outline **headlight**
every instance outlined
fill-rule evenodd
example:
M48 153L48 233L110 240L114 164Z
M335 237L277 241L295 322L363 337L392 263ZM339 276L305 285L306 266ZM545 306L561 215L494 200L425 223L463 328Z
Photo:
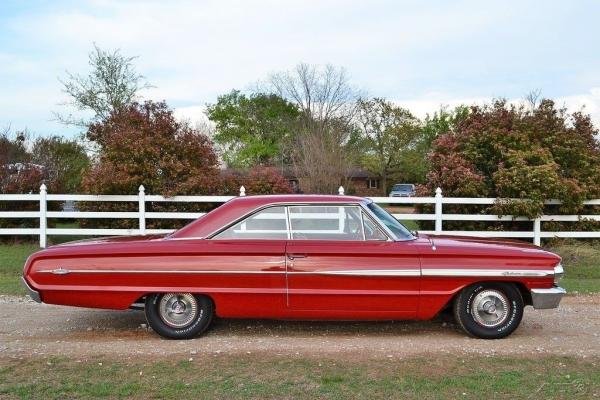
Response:
M564 270L561 262L554 267L554 283L557 284L563 276L564 274Z

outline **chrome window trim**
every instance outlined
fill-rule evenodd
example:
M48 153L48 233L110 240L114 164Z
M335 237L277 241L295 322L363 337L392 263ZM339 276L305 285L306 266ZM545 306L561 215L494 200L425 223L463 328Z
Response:
M415 237L404 239L400 239L386 226L380 220L372 211L367 205L374 202L372 201L365 201L360 204L362 208L373 221L376 225L380 227L384 233L387 235L389 240L394 241L404 241L413 240L417 238Z
M361 212L362 208L359 204L353 203L347 203L349 204L337 205L333 205L333 207L355 208L361 216L361 228L363 229L362 240L358 240L330 239L294 239L292 229L291 219L288 227L289 231L289 240L319 241L333 242L337 241L352 242L365 242L364 228L362 225L362 216ZM294 207L330 207L325 203L315 203L309 206L303 206L289 205L285 207L288 213L288 218L290 213L289 208Z
M411 241L416 239L417 237L411 233L407 228L407 230L411 235L411 237L403 238L399 238L386 226L379 219L371 210L367 205L374 203L377 205L375 202L367 198L361 205L364 209L368 211L371 218L375 220L378 224L384 228L386 233L396 241L402 242L405 241ZM402 226L405 226L397 220ZM391 216L396 219L393 215ZM386 212L388 211L384 209ZM384 207L379 207L382 208Z
M291 222L290 218L289 207L288 206L284 206L285 213L286 219L287 241L292 240L291 229Z
M267 240L272 241L285 239L217 239L214 237L232 226L253 215L265 209L275 207L285 207L285 208L297 206L345 206L357 206L366 213L387 237L389 241L400 241L417 239L414 237L412 238L399 240L395 236L387 227L383 226L379 220L370 210L366 205L370 202L366 200L358 202L299 202L290 202L272 203L261 206L248 212L226 225L203 237L170 238L169 240L183 240L196 239L219 240ZM291 238L291 225L289 222L289 213L287 210L288 220L288 240L299 240ZM308 240L324 240L322 239L305 239ZM364 242L362 241L353 241L356 242Z
M241 217L235 220L231 223L204 237L204 239L212 239L216 236L233 226L251 217L256 214L265 210L269 208L275 208L279 207L283 207L287 216L287 206L282 203L273 204L273 203L258 208L251 211L245 214ZM216 240L265 240L274 241L289 240L289 233L290 229L286 219L287 239L257 238L252 239L248 238L238 239L234 238L224 239L213 239Z
M364 209L365 208L361 207L362 212L361 213L361 217L363 220L363 231L364 229L364 219L365 217L371 222L375 225L376 228L380 230L382 234L386 237L386 240L367 240L366 237L366 232L365 235L365 241L376 242L391 241L391 238L389 237L387 232L383 231L383 230L380 223L374 220L373 219L370 215L365 215Z
M363 241L367 241L366 236L364 220L364 212L363 212L361 207L358 207L358 211L360 216L360 224L362 232L362 235Z

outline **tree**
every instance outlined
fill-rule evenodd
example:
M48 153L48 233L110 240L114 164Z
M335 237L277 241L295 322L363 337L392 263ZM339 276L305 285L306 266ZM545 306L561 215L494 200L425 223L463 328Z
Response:
M359 92L350 85L348 75L345 69L327 65L323 67L300 63L294 70L276 73L270 76L268 82L269 88L281 97L290 101L296 105L306 119L305 123L323 127L332 121L340 119L349 124L356 110L356 101L359 97Z
M275 167L255 166L248 170L226 170L222 172L218 186L219 194L237 196L241 186L244 186L247 195L272 194L281 194L292 193L292 189L288 181L279 173Z
M407 110L397 106L383 98L374 98L369 100L359 100L357 118L358 123L368 148L366 164L372 170L380 175L382 180L382 195L388 195L388 178L391 172L398 170L405 155L410 149L414 149L420 130L419 121Z
M144 185L147 191L155 194L172 195L186 194L211 193L218 173L218 158L208 137L192 128L186 123L176 121L171 110L164 104L148 101L142 104L136 103L114 111L106 120L92 124L86 135L100 147L99 159L88 172L84 178L84 188L92 193L109 194L136 193L139 186Z
M354 129L352 122L356 109L356 101L359 96L359 92L350 85L348 75L344 69L331 66L318 67L300 63L293 71L280 72L272 75L268 80L264 91L274 93L296 105L300 113L296 130L297 134L291 158L297 176L303 179L303 189L308 192L335 193L352 167L352 155L348 154L348 143Z
M67 72L66 80L58 79L63 86L63 90L71 99L66 105L74 106L77 110L92 114L90 119L75 117L71 114L65 115L54 113L58 120L66 124L87 127L91 124L107 118L114 111L131 104L136 101L140 90L151 87L146 81L144 77L136 72L133 63L136 57L127 57L122 55L119 50L109 51L103 50L94 44L94 49L89 55L89 65L92 71L86 76Z
M27 134L26 132L16 132L14 139L10 139L10 125L0 132L0 166L5 166L8 164L29 162L30 156L26 148Z
M582 208L582 201L587 198L596 198L600 196L600 146L595 137L598 132L591 122L590 116L577 112L569 115L564 108L558 110L551 100L541 100L536 107L509 105L503 99L483 107L472 106L467 117L458 123L456 129L440 136L434 142L430 158L431 166L425 191L430 193L439 185L447 196L502 197L494 206L493 211L498 214L534 217L542 214L545 200L558 199L564 201L559 211L578 213Z
M27 132L17 132L13 138L10 132L10 128L6 128L0 135L0 193L12 193L16 194L29 193L38 193L41 184L45 183L49 188L60 188L57 176L47 164L39 163L35 158L35 153L29 152L30 144ZM39 205L32 202L6 202L0 202L0 211L32 211L39 210ZM0 228L7 227L35 227L37 222L32 219L9 218L0 220ZM48 209L57 210L61 205L57 202L49 202ZM51 220L48 224L52 225L55 221Z
M247 96L235 90L218 98L217 103L207 106L207 117L216 124L216 132L213 139L224 148L223 158L228 166L238 168L244 168L260 165L284 164L289 162L289 155L287 151L290 147L296 121L299 113L294 105L275 94L258 93Z
M56 192L76 193L80 189L80 185L83 174L89 166L90 162L89 158L85 151L84 147L76 141L57 136L37 138L33 143L31 153L31 161L36 164L44 166L48 171L52 178L49 184L49 190Z
M142 104L134 103L114 111L105 119L90 126L86 135L98 146L99 152L97 160L85 174L82 185L85 192L96 194L136 194L140 185L145 187L146 193L159 194L166 196L181 195L214 194L218 192L217 184L219 175L218 158L209 138L186 123L177 121L166 104L148 101ZM206 205L187 204L183 205L164 203L148 203L146 211L184 211L191 212L206 211ZM81 208L90 211L112 211L137 210L137 204L112 204L91 202L83 204ZM103 220L91 222L84 219L82 226L100 224L107 227L132 228L136 226L133 220ZM171 228L184 221L152 220L146 225L150 228Z
M446 107L442 107L431 115L427 114L421 125L420 131L413 146L403 152L403 156L400 160L400 164L399 171L394 176L398 179L405 182L425 183L427 173L430 169L430 163L428 157L430 151L434 140L441 135L455 131L458 124L468 116L469 112L469 107L461 105L449 111Z

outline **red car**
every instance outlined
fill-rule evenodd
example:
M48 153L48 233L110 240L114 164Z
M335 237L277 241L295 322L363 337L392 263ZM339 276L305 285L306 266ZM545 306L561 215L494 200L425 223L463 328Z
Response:
M452 310L459 325L470 335L490 339L506 337L518 327L526 304L538 308L556 308L565 292L557 283L563 273L560 257L535 246L521 242L460 237L413 234L383 209L367 199L346 196L283 195L238 197L228 202L170 235L108 238L74 242L51 247L33 254L26 262L23 279L33 299L44 303L110 309L144 308L149 325L159 334L168 338L188 339L198 335L208 327L213 317L333 320L427 320L447 309Z

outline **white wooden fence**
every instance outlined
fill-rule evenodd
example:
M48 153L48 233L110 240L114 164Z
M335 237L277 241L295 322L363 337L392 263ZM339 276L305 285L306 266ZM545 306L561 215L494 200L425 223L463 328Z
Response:
M39 211L0 211L0 218L24 218L39 219L39 228L0 228L0 235L34 235L39 236L40 247L46 247L48 235L81 235L97 236L166 233L173 231L168 229L146 229L146 219L182 219L189 220L198 218L205 213L175 212L145 212L146 202L213 203L224 203L234 196L183 196L165 197L158 195L147 195L142 185L137 195L90 195L68 194L48 194L46 186L41 184L39 194L0 194L0 201L13 202L39 202ZM372 197L373 201L380 204L398 205L435 204L434 214L398 213L393 214L398 220L435 221L435 229L424 233L440 233L471 236L532 239L535 244L539 245L542 238L600 238L600 231L541 231L541 223L549 221L576 222L585 219L600 221L600 215L543 215L533 220L522 217L515 218L510 215L500 216L488 214L443 214L443 204L493 205L496 198L468 198L442 197L442 191L439 187L433 197ZM138 219L138 229L97 229L75 228L48 228L47 223L48 218L123 219ZM124 202L138 202L138 211L122 212L47 211L47 201ZM532 221L532 231L448 231L443 229L443 221L515 221ZM585 205L600 206L600 199L584 201ZM246 196L245 188L241 186L239 196ZM547 205L561 204L556 200L547 201ZM340 186L339 194L344 195L344 189Z

